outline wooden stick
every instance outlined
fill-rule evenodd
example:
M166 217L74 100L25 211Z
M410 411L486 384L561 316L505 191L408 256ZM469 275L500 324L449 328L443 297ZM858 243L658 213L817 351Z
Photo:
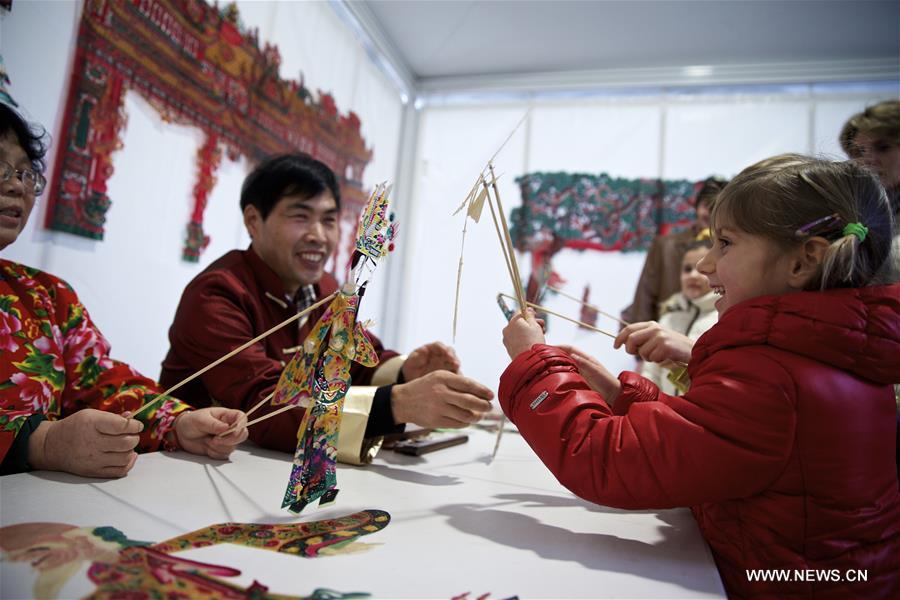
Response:
M626 326L630 324L622 319L604 311L593 305L584 301L557 288L548 284L547 288L567 298L580 303L582 305L618 322L623 325Z
M293 316L274 326L263 333L231 351L225 355L188 377L171 387L151 401L145 404L130 416L133 418L151 406L170 396L171 393L196 378L276 331L293 322L333 299L339 292L336 291Z
M248 427L252 425L270 418L282 413L288 410L295 408L299 408L300 406L296 404L288 404L272 412L257 418L248 422L246 426Z
M590 325L556 312L537 304L526 301L526 305L531 307L538 311L553 315L581 326L588 329L608 336L615 339L617 335ZM518 301L517 299L506 294L502 294L507 298Z
M492 186L495 196L505 239L508 247L509 259L512 268L513 276L513 282L516 294L520 307L524 315L525 303L524 291L522 288L521 280L514 252L515 252L499 193L492 163L487 163L492 177Z
M613 338L617 338L617 335L595 327L583 322L579 321L536 304L528 302L527 305L539 311L544 312L574 323L593 331L606 335ZM666 360L660 365L671 370L673 367L687 367L687 364L680 361ZM501 295L512 300L517 299L505 294Z
M464 227L462 233L461 251L458 265L453 316L452 329L452 339L455 344L458 318L459 304L459 299L461 284L461 278L463 269L465 240L467 231L467 225L469 218L467 214L464 218Z
M248 411L245 413L248 417L259 408L271 399L274 395L276 391L274 391L261 400Z
M498 428L495 439L494 447L488 464L492 463L496 456L498 452L504 428L507 418L505 414L501 412L501 417L498 424Z
M491 194L487 193L487 199L488 205L501 248L504 259L512 284L515 286L515 279L511 264L510 259L504 237L500 229L499 221L496 215ZM486 192L488 189L488 185L485 181L484 185Z

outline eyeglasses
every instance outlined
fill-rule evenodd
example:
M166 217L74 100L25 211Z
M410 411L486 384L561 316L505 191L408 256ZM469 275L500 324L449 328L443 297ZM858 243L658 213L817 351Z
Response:
M13 175L17 176L27 190L35 195L40 195L46 186L46 179L41 173L26 169L17 169L5 161L0 160L0 180L4 181L8 181Z

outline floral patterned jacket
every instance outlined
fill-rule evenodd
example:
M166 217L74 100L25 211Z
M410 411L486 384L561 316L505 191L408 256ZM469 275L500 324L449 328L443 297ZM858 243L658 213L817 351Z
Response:
M110 345L94 324L72 288L59 278L23 265L0 259L0 462L4 459L26 422L35 415L51 420L61 419L87 407L117 413L136 410L163 391L155 382L143 376L127 365L109 358ZM191 407L177 400L168 400L137 416L144 424L138 451L158 450L177 415Z

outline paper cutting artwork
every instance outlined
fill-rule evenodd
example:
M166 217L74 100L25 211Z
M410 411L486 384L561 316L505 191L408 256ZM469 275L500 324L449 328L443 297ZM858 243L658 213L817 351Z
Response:
M350 368L353 360L369 367L378 365L377 355L365 331L356 320L360 294L348 294L345 286L307 337L301 349L285 370L285 374L293 378L283 386L297 393L291 401L308 407L298 429L298 444L289 481L281 506L297 514L310 503L319 500L321 505L334 500L337 494L335 473L336 469L337 443L344 397L350 385ZM276 390L275 402L282 400Z
M88 579L97 587L86 598L226 598L337 600L368 597L367 593L357 592L345 593L319 588L306 597L271 594L268 587L255 580L247 589L220 579L240 575L242 571L230 567L191 560L172 555L185 550L226 543L311 558L369 549L372 545L357 543L359 537L380 531L390 523L390 516L386 511L371 509L349 515L315 522L287 524L256 524L230 523L214 525L153 545L149 542L131 540L113 527L77 527L69 524L36 522L12 525L0 528L0 548L4 562L29 562L37 573L32 595L37 598L57 598L64 584L88 562Z
M370 509L338 518L303 523L285 524L253 524L225 523L210 526L154 545L154 549L168 554L189 549L226 543L236 544L276 552L308 557L356 551L370 547L356 542L359 537L380 531L390 523L390 515L385 511Z
M344 398L351 384L350 368L353 361L369 367L378 365L378 357L365 329L357 320L359 306L372 272L380 259L392 250L398 227L392 214L388 214L390 186L381 183L375 189L361 215L348 279L284 370L273 394L272 403L298 405L306 408L297 432L298 442L288 483L281 506L296 514L318 499L320 506L334 501L337 495L336 469L337 447Z

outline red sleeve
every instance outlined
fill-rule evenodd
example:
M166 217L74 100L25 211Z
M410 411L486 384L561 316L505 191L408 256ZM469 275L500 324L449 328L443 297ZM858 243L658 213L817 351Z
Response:
M766 488L782 472L791 452L796 424L794 385L789 375L773 360L748 350L725 350L708 359L692 373L692 389L682 398L660 393L654 384L633 373L621 374L622 392L614 404L626 407L626 415L613 415L601 396L590 390L569 356L556 347L537 345L517 357L502 375L499 394L501 406L542 461L565 487L587 500L614 507L637 509L685 506L753 495Z
M60 280L54 288L56 319L59 328L57 342L62 352L61 360L65 373L65 385L62 391L60 417L64 418L84 408L91 408L119 414L127 410L134 412L163 392L157 383L139 373L128 365L111 358L109 343L96 326L72 289ZM145 424L137 449L141 451L154 451L164 444L164 436L173 427L176 416L191 407L175 399L166 399L136 417Z

